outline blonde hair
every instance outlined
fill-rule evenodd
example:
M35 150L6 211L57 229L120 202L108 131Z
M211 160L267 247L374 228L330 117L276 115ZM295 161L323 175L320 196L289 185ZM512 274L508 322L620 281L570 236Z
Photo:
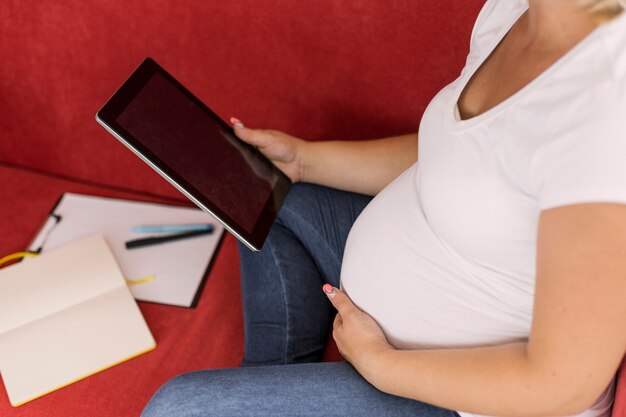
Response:
M579 0L580 4L588 10L592 15L594 20L599 23L604 23L614 18L622 13L626 8L626 0Z

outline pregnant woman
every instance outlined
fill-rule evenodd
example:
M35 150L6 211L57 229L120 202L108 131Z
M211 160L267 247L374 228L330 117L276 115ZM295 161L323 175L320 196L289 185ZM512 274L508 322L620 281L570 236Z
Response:
M243 369L200 371L176 377L157 392L144 411L143 417L166 416L540 416L573 415L590 417L609 416L614 392L614 376L626 350L626 14L621 0L488 0L476 21L466 64L459 77L432 100L422 119L418 134L361 142L306 142L281 132L251 129L233 118L236 135L257 147L295 182L261 253L240 249L246 341ZM307 363L320 361L330 329L346 363Z

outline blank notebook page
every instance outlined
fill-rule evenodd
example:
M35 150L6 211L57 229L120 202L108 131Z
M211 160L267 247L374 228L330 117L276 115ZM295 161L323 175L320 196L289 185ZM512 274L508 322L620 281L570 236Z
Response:
M0 270L0 369L11 404L16 406L155 348L155 342L128 288L104 237L95 235L59 248L31 260Z

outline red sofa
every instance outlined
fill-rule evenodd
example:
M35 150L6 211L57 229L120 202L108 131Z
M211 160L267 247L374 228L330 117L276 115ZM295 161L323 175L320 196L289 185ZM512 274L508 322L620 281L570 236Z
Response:
M431 97L458 74L466 56L472 23L485 0L391 1L291 0L201 1L179 0L144 1L97 0L92 2L7 0L0 7L0 255L25 249L58 196L67 191L144 200L172 201L188 205L187 200L93 121L97 110L143 58L151 55L226 120L233 114L250 126L280 129L310 140L341 138L364 139L417 131L420 116ZM154 391L171 376L196 369L237 366L242 356L242 319L239 290L239 273L235 240L229 235L221 248L196 310L141 303L140 307L159 345L155 350L17 408L11 408L4 390L0 388L0 416L57 417L137 416ZM626 416L624 381L613 415ZM330 347L327 360L338 359L338 353Z

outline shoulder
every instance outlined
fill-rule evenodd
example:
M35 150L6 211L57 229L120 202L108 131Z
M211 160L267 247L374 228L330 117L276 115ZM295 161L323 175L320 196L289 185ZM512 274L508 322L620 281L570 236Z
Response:
M527 2L524 0L487 0L480 12L477 18L472 31L470 42L470 49L466 64L470 64L474 60L491 50L503 35L503 31L511 27L515 21L527 8Z
M612 79L619 82L626 80L626 48L623 46L626 45L626 11L610 22L606 23L597 29L601 32L599 38L601 43L602 53L605 54L608 69L611 73L609 74Z
M497 36L504 29L510 27L523 11L527 9L527 2L524 0L487 0L480 12L475 22L471 37L472 45L478 45Z
M578 45L555 64L553 68L548 70L549 76L543 78L536 99L541 102L544 114L551 117L552 123L547 131L559 137L559 132L572 136L612 137L619 142L626 142L626 124L624 116L626 112L626 43L626 13L608 23L600 26Z

